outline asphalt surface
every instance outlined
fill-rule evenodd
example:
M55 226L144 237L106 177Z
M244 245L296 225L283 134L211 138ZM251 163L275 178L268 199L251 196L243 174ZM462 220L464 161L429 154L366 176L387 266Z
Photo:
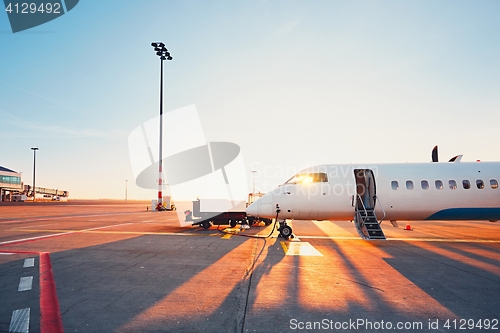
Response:
M28 332L381 332L495 332L500 330L500 223L480 222L412 222L412 231L405 230L406 220L397 229L388 223L381 224L388 241L360 241L352 222L293 221L291 225L297 238L292 242L285 242L275 234L268 238L273 226L254 227L244 231L214 226L208 230L194 227L180 227L176 212L150 212L146 202L91 201L72 201L65 203L0 203L0 332L10 332L13 311L30 308ZM21 278L33 276L31 289L19 291ZM41 253L49 253L52 278L43 259ZM35 258L33 267L24 267L25 259ZM57 326L57 318L62 320L61 328ZM236 234L226 235L222 229Z

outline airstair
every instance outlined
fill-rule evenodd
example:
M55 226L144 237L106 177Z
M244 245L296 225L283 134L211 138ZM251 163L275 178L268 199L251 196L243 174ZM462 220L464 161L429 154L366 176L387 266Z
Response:
M359 235L364 239L370 240L379 239L386 239L386 238L381 228L378 220L373 209L361 207L363 208L356 208L355 224Z
M354 172L356 184L356 195L353 199L352 205L355 207L355 215L354 220L357 231L361 238L369 240L382 239L386 239L386 238L380 226L381 221L385 218L385 211L381 205L376 195L375 175L371 169L355 169ZM375 206L377 201L384 214L381 220L379 221L375 213Z

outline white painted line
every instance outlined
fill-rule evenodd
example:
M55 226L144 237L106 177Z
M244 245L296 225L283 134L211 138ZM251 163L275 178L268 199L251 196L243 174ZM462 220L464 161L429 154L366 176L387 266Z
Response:
M29 331L30 309L31 308L26 308L24 309L14 310L12 314L11 320L9 328L9 332L24 333L28 333Z
M47 238L64 235L69 234L76 233L77 231L73 232L71 232L52 234L34 237L26 238L22 239L18 239L10 241L0 242L0 245L27 241L40 239Z
M12 240L10 241L0 242L0 245L15 243L34 240L47 238L65 235L72 234L89 231L102 229L109 228L126 225L133 224L132 222L128 223L125 223L107 226L94 228L79 230L68 232L59 233L46 235L21 239Z
M97 230L108 228L110 228L118 226L129 225L134 223L130 222L129 223L125 223L113 225L101 227L92 228L81 230L81 232Z
M468 243L500 243L500 240L475 239L450 239L428 238L396 238L388 237L387 240L390 241L414 241L435 242L449 242Z
M60 219L64 219L83 218L90 217L113 216L125 215L136 214L141 214L146 212L125 212L123 213L113 213L93 214L83 215L65 216L67 215L59 216L49 217L18 219L4 220L0 221L0 224L13 223L27 223L37 221L48 221Z
M341 240L363 240L361 237L357 236L316 236L313 235L309 236L300 236L301 238L308 239L322 239Z
M21 277L20 280L19 284L18 291L28 291L32 289L33 277L34 276L29 276L27 277Z
M30 267L34 267L35 258L26 258L24 262L24 263L23 267L26 268Z
M39 227L53 225L57 225L54 223L49 224L36 225L30 226L21 227L13 228L15 229L23 229L30 228ZM12 230L13 230L13 229L9 229Z
M387 241L411 241L434 242L449 242L470 243L500 243L500 240L476 239L458 239L424 238L397 238L387 237L387 240L367 240L372 242ZM346 236L300 236L301 238L306 239L319 239L342 240L363 240L362 238L353 236L354 237Z
M286 250L285 255L290 256L324 256L308 242L282 242L282 246L284 245L286 246Z
M0 255L11 255L15 253L13 253L0 253Z

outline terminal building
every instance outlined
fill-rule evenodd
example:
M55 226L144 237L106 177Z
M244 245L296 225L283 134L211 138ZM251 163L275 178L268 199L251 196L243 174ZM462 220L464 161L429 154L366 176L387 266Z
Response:
M30 200L43 201L67 201L70 192L63 190L38 187L34 188L29 185L24 185L21 179L21 173L12 170L2 166L0 166L0 201L24 201L31 197Z
M0 201L11 201L14 194L20 193L24 191L24 187L21 181L21 173L11 170L0 165Z

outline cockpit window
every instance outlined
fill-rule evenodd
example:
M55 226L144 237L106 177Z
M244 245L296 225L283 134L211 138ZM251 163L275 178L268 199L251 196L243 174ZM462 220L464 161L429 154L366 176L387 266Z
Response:
M304 184L309 183L324 182L328 182L328 178L326 173L306 173L302 174L297 174L287 181L285 184Z

